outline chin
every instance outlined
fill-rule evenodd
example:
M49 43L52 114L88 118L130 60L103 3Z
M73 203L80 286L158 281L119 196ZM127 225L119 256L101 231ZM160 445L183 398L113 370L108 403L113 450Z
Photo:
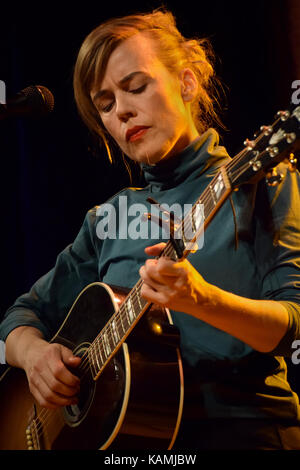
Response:
M163 157L164 156L160 153L155 153L151 152L145 148L140 148L134 153L128 153L127 156L132 160L137 162L141 164L146 164L151 165L155 164L160 161Z
M164 140L160 143L157 136L154 143L152 139L151 141L137 142L135 144L135 149L130 148L127 154L129 158L139 163L151 165L157 164L159 162L163 159L167 157L170 152L170 145L169 140ZM153 142L156 146L154 148Z

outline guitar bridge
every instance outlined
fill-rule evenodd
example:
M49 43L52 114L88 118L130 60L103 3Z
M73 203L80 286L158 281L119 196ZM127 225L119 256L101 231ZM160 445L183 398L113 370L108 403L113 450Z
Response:
M31 410L28 427L27 427L25 432L26 436L27 448L29 450L38 450L42 447L40 447L39 436L39 429L40 425L36 418L37 414L36 406L34 404Z

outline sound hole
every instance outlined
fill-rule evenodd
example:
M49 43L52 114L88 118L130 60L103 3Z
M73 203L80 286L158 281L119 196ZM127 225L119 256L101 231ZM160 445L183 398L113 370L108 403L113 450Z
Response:
M78 398L78 403L74 405L69 405L63 408L63 412L66 423L71 426L76 426L80 424L87 414L93 401L94 396L95 394L96 384L92 377L92 375L88 363L86 363L86 366L81 369L79 369L78 374L81 380L80 385L80 392ZM74 353L77 356L82 357L90 345L86 343L83 345L82 343Z

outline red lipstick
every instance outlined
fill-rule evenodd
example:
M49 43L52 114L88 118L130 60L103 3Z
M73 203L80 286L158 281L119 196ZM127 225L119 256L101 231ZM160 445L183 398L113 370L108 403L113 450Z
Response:
M132 142L136 141L137 140L143 136L145 134L149 127L147 126L134 126L134 127L127 130L126 135L126 140Z

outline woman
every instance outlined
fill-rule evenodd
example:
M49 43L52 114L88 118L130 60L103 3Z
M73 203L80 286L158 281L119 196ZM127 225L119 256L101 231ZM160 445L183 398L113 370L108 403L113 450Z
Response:
M146 259L159 255L164 245L142 238L133 240L120 238L100 237L97 229L101 215L97 207L88 212L82 228L74 243L58 256L56 267L36 283L28 294L21 296L9 310L1 326L1 336L6 342L6 357L8 364L25 369L32 394L41 405L50 408L76 403L80 380L68 370L81 362L67 347L47 342L59 326L77 294L87 284L99 279L109 284L133 287L140 275L143 280L142 294L145 299L171 309L174 322L180 330L187 396L182 426L176 443L177 447L224 449L300 449L299 401L286 380L286 366L283 356L293 353L292 344L299 329L300 297L299 289L300 225L294 205L299 204L299 176L285 170L286 176L278 188L246 186L233 196L236 216L235 226L230 203L226 202L205 233L204 246L187 259L174 261L165 257ZM213 69L202 41L184 39L177 29L171 13L158 11L144 15L135 15L106 22L91 32L84 42L79 53L74 74L75 97L80 114L90 129L102 138L110 155L108 139L112 138L127 156L141 165L148 185L141 190L126 189L108 201L118 211L120 196L126 196L128 207L136 203L146 203L148 195L165 204L193 204L222 165L230 161L226 151L218 145L218 133L208 125L215 117L212 90ZM119 213L120 233L123 219ZM262 218L262 207L267 211ZM269 222L274 223L274 233ZM236 232L239 238L236 246Z

